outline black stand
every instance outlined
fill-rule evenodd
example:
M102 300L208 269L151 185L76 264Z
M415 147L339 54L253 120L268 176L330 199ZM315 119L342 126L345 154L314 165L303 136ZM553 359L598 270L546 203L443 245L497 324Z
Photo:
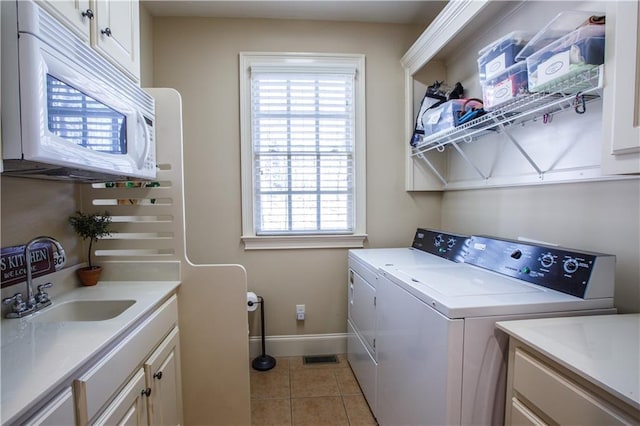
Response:
M260 296L258 296L259 301L255 302L261 304L260 310L261 322L261 336L262 354L254 359L252 363L252 367L256 370L261 371L267 371L273 368L276 364L276 359L266 354L265 343L265 332L264 309L264 299ZM254 302L249 301L247 305L252 306Z

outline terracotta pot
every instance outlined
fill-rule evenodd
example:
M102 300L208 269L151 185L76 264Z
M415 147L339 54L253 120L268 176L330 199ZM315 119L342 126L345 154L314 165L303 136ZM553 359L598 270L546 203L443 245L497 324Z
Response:
M76 272L81 282L85 286L91 286L96 285L99 279L100 275L102 271L102 266L95 266L91 268L87 267L79 269Z

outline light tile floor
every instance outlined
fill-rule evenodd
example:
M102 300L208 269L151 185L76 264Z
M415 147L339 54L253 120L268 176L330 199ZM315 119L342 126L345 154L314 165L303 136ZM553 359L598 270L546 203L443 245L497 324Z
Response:
M341 425L377 425L371 413L364 397L344 355L338 355L339 363L303 365L302 357L290 357L276 358L276 367L266 372L261 372L250 369L252 425L312 425L316 426Z

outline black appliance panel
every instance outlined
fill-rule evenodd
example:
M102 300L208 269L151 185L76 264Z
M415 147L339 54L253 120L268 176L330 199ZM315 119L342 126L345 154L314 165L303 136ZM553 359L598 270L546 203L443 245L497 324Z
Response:
M431 254L456 262L464 262L464 258L468 249L469 236L446 233L441 231L428 229L418 228L415 234L412 247Z
M464 262L508 276L578 297L584 298L597 255L554 247L509 240L503 240L485 237L473 236L470 240L467 254Z

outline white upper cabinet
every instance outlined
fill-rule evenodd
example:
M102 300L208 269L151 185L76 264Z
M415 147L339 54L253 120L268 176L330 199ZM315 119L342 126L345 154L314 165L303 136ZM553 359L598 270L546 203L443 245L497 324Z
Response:
M138 0L40 0L37 2L63 24L95 49L104 57L124 72L135 82L140 82L140 45L139 4Z
M96 15L95 24L92 29L92 43L93 47L119 66L138 81L140 74L140 57L139 48L140 38L139 15L139 5L137 0L124 1L120 0L101 0L96 2Z
M640 3L636 1L616 1L608 4L607 11L606 55L607 67L605 81L603 121L605 130L603 149L602 168L605 173L618 174L640 173L640 8Z
M88 43L90 42L90 32L91 20L94 19L94 11L90 6L90 0L58 0L54 1L48 0L38 0L37 3L45 9L64 25Z

